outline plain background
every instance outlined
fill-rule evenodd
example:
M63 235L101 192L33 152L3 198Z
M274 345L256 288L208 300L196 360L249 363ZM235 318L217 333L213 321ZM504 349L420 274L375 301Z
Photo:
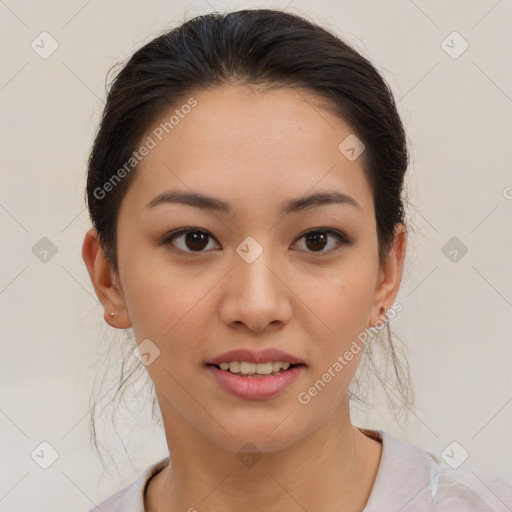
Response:
M105 368L95 365L98 353L112 340L121 348L126 336L106 326L81 256L82 237L90 226L84 202L85 165L105 99L105 80L108 70L161 32L201 13L273 6L304 15L336 32L372 61L392 87L407 131L411 155L408 188L411 235L406 272L398 300L405 308L393 322L393 329L407 345L416 394L416 408L407 425L400 426L383 404L353 417L356 425L382 429L439 455L455 440L470 454L466 464L512 479L512 357L511 102L512 4L510 0L454 1L397 0L385 1L284 0L258 3L150 0L139 2L84 0L42 2L2 0L0 4L2 51L0 88L2 157L0 298L2 339L0 425L0 511L90 510L97 502L128 484L146 467L167 454L164 435L152 421L149 408L133 420L128 413L121 413L120 439L112 431L101 442L111 448L119 473L110 460L106 473L90 446L88 428L89 398L96 374L100 379ZM45 440L58 452L58 459L44 470L30 456ZM45 30L58 42L58 49L45 60L30 45ZM44 263L37 254L44 236L56 247ZM465 42L470 46L455 59ZM120 376L113 371L113 385Z

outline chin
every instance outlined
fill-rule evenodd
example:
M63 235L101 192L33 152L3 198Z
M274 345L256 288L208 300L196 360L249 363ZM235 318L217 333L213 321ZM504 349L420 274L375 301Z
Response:
M257 420L257 413L248 414L247 418L241 418L240 421L222 422L224 429L218 425L214 426L214 431L209 431L208 436L211 441L224 449L237 453L248 451L254 451L260 453L272 453L285 449L307 436L315 427L311 425L301 425L297 420L293 420L291 415L287 417L289 411L285 413L268 415Z

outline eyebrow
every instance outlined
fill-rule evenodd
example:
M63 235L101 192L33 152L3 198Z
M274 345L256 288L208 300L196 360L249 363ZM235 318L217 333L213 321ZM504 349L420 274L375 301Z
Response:
M154 198L147 204L146 208L153 208L161 204L182 204L210 211L229 214L233 211L232 203L197 192L191 192L176 190L169 190L160 194ZM313 207L334 204L345 204L356 208L362 210L358 202L347 194L336 191L322 191L306 196L285 201L280 204L281 214L287 214L302 211Z

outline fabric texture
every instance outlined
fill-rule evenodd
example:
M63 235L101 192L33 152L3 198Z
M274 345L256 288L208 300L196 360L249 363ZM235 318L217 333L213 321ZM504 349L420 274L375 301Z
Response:
M428 451L398 439L382 430L359 429L368 435L382 441L382 454L375 482L366 505L362 512L454 512L458 511L471 512L512 512L512 480L492 475L465 464L455 469ZM144 495L147 484L152 477L169 464L169 456L146 468L130 485L112 495L88 512L144 512Z

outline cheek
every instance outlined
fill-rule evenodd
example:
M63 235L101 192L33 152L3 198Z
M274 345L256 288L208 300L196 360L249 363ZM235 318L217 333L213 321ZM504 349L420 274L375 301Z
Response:
M304 302L318 317L324 325L321 331L326 341L331 339L333 346L344 345L368 326L369 316L375 293L376 273L375 262L370 261L371 258L355 257L326 274L307 279L303 286L304 294Z
M149 254L134 250L126 255L120 265L124 275L122 280L124 297L130 318L137 340L141 340L145 338L154 339L160 347L167 333L169 337L180 326L180 318L186 320L187 311L193 309L194 304L200 300L201 294L201 287L197 287L182 273L178 272L169 265L164 265Z
M204 339L209 330L212 307L213 289L220 278L216 272L199 273L176 267L155 258L135 255L125 260L126 277L124 281L125 299L133 329L138 342L148 338L160 349L160 355L154 368L147 368L150 373L163 371L164 366L174 375L187 373L192 367L202 363L201 355L204 351Z

